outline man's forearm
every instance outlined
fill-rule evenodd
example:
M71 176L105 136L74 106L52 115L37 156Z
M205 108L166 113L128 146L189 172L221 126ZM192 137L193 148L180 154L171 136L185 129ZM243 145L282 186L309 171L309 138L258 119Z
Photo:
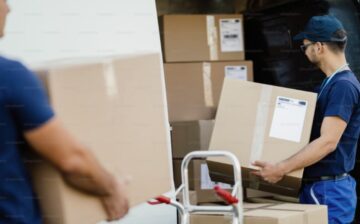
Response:
M95 158L90 150L82 149L82 153L78 153L78 156L73 158L73 166L68 170L63 170L63 176L66 182L72 186L78 189L94 195L101 196L109 196L116 185L116 181L114 177L103 168Z
M331 142L321 137L313 141L295 155L279 163L279 165L283 170L285 173L289 173L296 170L309 166L319 161L334 150L335 150L336 146Z

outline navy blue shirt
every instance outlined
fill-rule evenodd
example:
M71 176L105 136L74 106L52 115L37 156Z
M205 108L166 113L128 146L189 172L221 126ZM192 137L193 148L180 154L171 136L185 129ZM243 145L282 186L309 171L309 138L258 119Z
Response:
M336 175L349 172L354 168L357 148L357 144L360 132L360 109L359 105L360 89L360 85L354 74L349 69L336 74L323 89L322 94L318 97L311 137L311 141L320 137L321 124L324 118L328 116L337 116L346 122L347 126L337 146L336 150L331 153L315 164L306 168L305 169L304 177L314 177Z
M34 129L42 125L54 116L53 112L49 106L44 90L39 81L34 75L19 62L0 57L0 224L38 224L42 223L39 209L34 192L33 192L29 176L25 168L22 155L24 148L23 133Z

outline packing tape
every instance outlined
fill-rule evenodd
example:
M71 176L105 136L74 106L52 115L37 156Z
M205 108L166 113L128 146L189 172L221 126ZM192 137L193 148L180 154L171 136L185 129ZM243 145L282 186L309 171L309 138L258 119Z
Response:
M204 62L202 67L203 71L203 81L205 105L208 107L215 107L214 99L213 94L212 86L211 71L211 64L206 62Z
M112 60L104 60L103 63L103 71L105 83L106 94L110 97L116 96L118 93L119 92L118 89L117 85L115 72Z
M265 135L267 121L270 108L269 106L270 104L272 91L272 87L268 85L263 85L261 91L260 98L257 106L257 110L255 128L253 137L252 142L251 152L250 159L250 163L260 159L262 154L263 150ZM256 168L250 164L249 163L249 167Z
M218 54L217 43L218 41L217 30L215 22L215 16L208 15L206 16L207 32L207 41L209 46L210 60L218 60Z
M268 204L270 203L265 203L265 205L262 205L258 207L252 208L245 208L244 210L245 212L250 211L258 210L263 209L268 209L274 206L279 205L277 204L272 203ZM255 202L254 204L256 204Z

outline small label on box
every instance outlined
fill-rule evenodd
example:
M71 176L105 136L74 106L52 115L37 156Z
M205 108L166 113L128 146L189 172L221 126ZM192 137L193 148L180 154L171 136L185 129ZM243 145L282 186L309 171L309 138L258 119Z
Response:
M247 66L225 66L225 77L228 78L242 80L247 81Z
M224 52L240 52L244 50L243 42L242 25L241 19L237 18L233 19L220 19L220 29L221 47L221 51Z
M219 186L223 189L230 189L232 188L231 185L223 183L219 183L211 181L207 164L201 164L201 189L204 190L214 189L215 186Z
M308 103L307 101L278 96L276 102L275 109L272 121L270 132L270 137L296 142L300 142L306 114Z

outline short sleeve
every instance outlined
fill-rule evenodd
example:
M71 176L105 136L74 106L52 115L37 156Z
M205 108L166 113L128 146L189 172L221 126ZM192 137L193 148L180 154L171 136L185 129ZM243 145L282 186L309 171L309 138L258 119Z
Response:
M24 131L28 131L39 127L45 123L53 117L54 113L49 104L44 87L42 86L41 82L35 75L19 62L13 62L6 71L8 79L8 85L10 89L9 93L8 106L14 115L15 121L19 127Z
M339 81L334 84L329 92L328 99L328 103L327 103L324 116L338 116L347 123L349 122L353 111L354 106L358 104L359 94L357 90L351 82L343 80L345 81Z

